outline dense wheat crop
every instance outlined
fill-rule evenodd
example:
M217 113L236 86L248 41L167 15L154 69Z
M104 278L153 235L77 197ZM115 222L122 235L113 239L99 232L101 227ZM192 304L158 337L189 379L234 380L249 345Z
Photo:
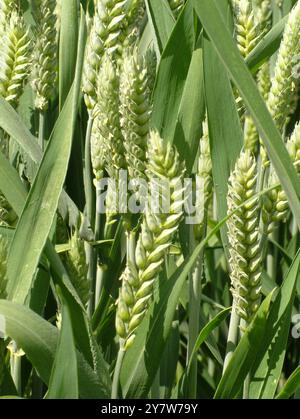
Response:
M300 123L300 0L0 0L0 398L99 399L253 399L300 398Z

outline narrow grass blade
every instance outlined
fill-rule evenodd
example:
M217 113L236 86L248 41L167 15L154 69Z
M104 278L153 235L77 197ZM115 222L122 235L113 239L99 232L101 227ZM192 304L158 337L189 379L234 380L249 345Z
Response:
M188 3L185 9L179 18L162 55L159 67L154 94L154 100L152 117L151 122L152 127L157 129L161 134L162 138L172 142L178 121L178 113L180 108L186 82L194 49L195 41L194 19L192 5ZM176 72L173 71L176 67Z
M200 35L192 55L190 66L188 72L187 77L178 111L177 122L173 141L182 158L185 159L188 174L192 171L199 145L199 141L202 134L202 122L205 117L205 98L204 85L203 64L202 35Z
M167 0L162 0L158 3L157 0L146 0L145 2L146 4L148 17L156 43L159 52L162 53L168 41L172 31L175 24L175 20Z
M228 180L232 169L243 145L243 135L228 74L219 58L210 41L205 36L203 40L204 59L205 94L206 98L209 132L211 152L213 176L216 194L218 213L218 218L221 219L225 217L227 213L227 202ZM221 236L225 251L228 252L228 239L226 225L221 230ZM223 94L217 95L218 90Z
M58 341L58 345L51 373L48 391L46 397L48 399L77 399L79 394L78 389L78 370L75 343L70 314L67 305L62 302L62 325Z
M23 209L27 195L27 192L25 187L22 183L16 170L12 167L8 161L0 151L0 189L6 198L17 214L21 213Z
M179 391L180 397L186 397L186 387L189 373L191 365L201 346L205 342L212 332L214 330L227 318L232 308L230 307L223 310L216 315L200 332L197 339L192 352L189 362L185 371L178 384Z
M300 387L300 366L296 368L296 369L290 376L284 386L280 392L277 396L276 399L289 399Z
M37 138L33 136L20 117L12 107L0 96L0 127L16 140L33 161L38 162L42 156L42 152L37 142Z
M75 73L77 54L78 30L78 24L79 20L78 13L78 0L61 0L61 22L60 29L59 52L59 107L61 110L67 97L73 82Z

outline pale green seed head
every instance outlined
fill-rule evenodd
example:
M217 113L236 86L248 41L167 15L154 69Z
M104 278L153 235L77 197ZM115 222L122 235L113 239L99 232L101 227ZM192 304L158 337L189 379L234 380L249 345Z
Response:
M67 254L66 259L66 264L67 270L69 274L70 279L80 298L83 304L86 305L88 301L90 292L90 283L88 279L88 267L85 250L84 241L80 238L79 233L76 228L69 241L70 249Z
M28 28L26 26L23 18L16 10L12 9L10 16L5 26L5 32L2 39L3 44L0 56L0 93L12 106L17 106L19 99L22 94L24 85L29 73L29 68L31 61L30 57L31 51L31 41Z
M36 41L33 53L32 83L32 87L36 95L35 102L35 107L41 111L47 110L50 101L53 97L56 90L57 74L57 27L56 4L56 0L41 0L39 7L36 8L36 20L37 24L36 35Z
M258 200L253 198L250 203L239 209L231 216L227 222L229 244L232 292L236 305L237 314L249 322L255 313L255 307L258 307L259 303L261 285L259 280L261 269L261 261L259 249L259 236L258 231L259 221ZM235 167L230 177L229 182L227 201L229 214L247 200L255 195L257 178L256 169L256 162L250 150L242 151L236 162Z
M290 13L284 32L282 41L279 49L273 77L271 83L271 88L267 103L270 112L280 131L283 129L291 110L294 95L296 87L294 69L299 61L300 47L300 40L299 36L300 28L300 2L297 2L295 6Z
M125 141L126 157L128 167L129 175L133 180L138 178L146 179L146 153L149 134L149 122L151 114L151 98L153 83L151 71L150 55L145 56L141 56L137 48L129 48L124 55L123 62L121 69L120 86L120 109L122 133Z

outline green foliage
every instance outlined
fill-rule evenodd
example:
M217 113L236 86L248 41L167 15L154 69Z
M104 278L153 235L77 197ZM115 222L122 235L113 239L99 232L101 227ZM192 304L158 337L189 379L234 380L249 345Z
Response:
M299 67L300 1L242 0L49 0L30 1L0 0L0 271L0 398L99 399L117 398L276 399L299 397L299 274L300 178ZM239 116L238 105L242 104L244 114Z

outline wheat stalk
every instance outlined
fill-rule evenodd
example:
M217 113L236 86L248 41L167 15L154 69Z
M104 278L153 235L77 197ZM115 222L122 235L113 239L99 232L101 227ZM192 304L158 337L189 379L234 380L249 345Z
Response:
M7 277L7 265L8 249L8 245L7 241L4 237L0 235L0 299L5 299L7 295L6 293Z
M0 93L11 105L16 106L23 91L24 84L28 75L29 71L31 47L31 42L29 34L29 30L26 26L23 17L19 15L17 11L13 10L11 13L5 28L5 33L3 36L4 45L2 51L1 57L0 80Z

